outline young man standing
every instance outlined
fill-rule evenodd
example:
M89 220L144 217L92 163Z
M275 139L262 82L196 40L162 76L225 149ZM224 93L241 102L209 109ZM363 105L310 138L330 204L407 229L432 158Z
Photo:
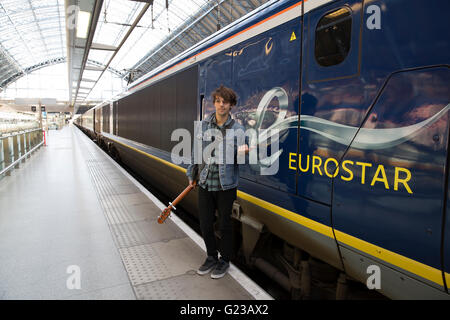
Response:
M202 164L194 164L193 160L187 170L190 185L197 181L198 188L198 199L200 226L207 250L207 258L202 266L196 272L201 275L208 274L212 269L211 278L216 279L223 277L228 270L232 251L232 226L231 215L233 203L236 198L239 174L238 165L236 159L237 154L248 153L248 146L244 144L238 146L236 137L226 134L226 130L240 130L244 131L243 127L232 119L230 113L231 109L236 103L236 95L232 89L222 86L212 92L212 97L216 111L201 123L201 135L202 145L205 146L211 142L203 140L206 131L218 130L221 134L219 139L223 139L220 147L225 149L220 160L213 150L211 155L202 160ZM218 209L221 235L220 259L218 259L218 251L214 231L215 210ZM232 163L225 162L233 159ZM233 139L232 143L226 139ZM229 156L230 149L233 154ZM223 156L228 152L227 157ZM214 140L215 136L210 140Z

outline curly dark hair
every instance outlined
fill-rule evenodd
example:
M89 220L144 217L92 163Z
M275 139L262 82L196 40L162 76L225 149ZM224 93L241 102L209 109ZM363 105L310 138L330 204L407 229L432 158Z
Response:
M214 91L211 95L213 102L217 96L221 97L223 98L225 102L229 102L231 106L232 106L236 105L237 101L237 97L235 92L233 90L222 85Z

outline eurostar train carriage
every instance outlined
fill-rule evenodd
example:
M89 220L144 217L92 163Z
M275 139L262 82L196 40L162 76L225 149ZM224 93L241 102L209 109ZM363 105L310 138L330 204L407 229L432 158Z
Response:
M184 128L193 135L194 121L203 119L214 111L211 92L222 84L232 88L238 93L238 102L232 111L233 117L248 129L257 129L258 139L252 141L253 146L271 144L267 130L280 129L279 151L257 159L257 164L242 165L237 199L233 211L237 236L236 253L241 253L249 265L278 267L294 297L309 297L311 283L315 278L334 283L336 298L345 298L349 281L356 280L390 298L448 299L450 280L450 194L448 190L449 171L450 45L448 34L449 1L391 0L309 0L305 1L271 1L131 84L126 93L112 102L103 103L84 114L77 123L113 155L170 198L185 189L188 182L185 175L187 164L178 165L172 162L171 151L180 141L171 141L171 134L175 129ZM196 193L183 200L185 210L196 216ZM273 175L262 175L261 170L277 165L278 169Z

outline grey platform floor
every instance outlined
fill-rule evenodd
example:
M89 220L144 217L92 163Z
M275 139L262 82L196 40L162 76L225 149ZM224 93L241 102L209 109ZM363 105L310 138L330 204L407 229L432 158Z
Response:
M162 225L157 224L156 220L161 210L91 141L73 125L58 131L50 131L47 140L48 146L40 148L8 176L0 178L0 299L213 299L255 299L255 293L251 294L229 274L217 281L207 276L199 276L194 272L205 256L204 251L171 220ZM260 291L261 298L271 298Z

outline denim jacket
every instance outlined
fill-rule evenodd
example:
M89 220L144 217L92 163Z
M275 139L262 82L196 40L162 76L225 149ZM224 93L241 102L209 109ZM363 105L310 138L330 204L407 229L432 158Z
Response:
M237 160L238 138L234 135L229 135L226 130L229 129L245 131L243 126L234 121L230 116L225 123L222 128L221 136L224 137L224 142L219 145L223 148L222 155L223 161L218 163L219 171L219 178L222 190L226 190L238 187L239 173L239 167ZM191 157L191 164L188 166L186 174L189 180L199 180L198 183L205 183L208 175L209 167L209 163L203 159L203 150L212 143L212 136L217 137L210 134L212 131L207 129L214 129L215 127L212 122L215 118L215 112L206 119L201 122L201 128L197 127L194 134L194 139L198 140L194 142L194 146ZM196 142L201 148L202 153L197 155L201 157L201 164L196 164L194 157ZM220 143L220 137L216 143ZM230 159L233 159L230 164Z

